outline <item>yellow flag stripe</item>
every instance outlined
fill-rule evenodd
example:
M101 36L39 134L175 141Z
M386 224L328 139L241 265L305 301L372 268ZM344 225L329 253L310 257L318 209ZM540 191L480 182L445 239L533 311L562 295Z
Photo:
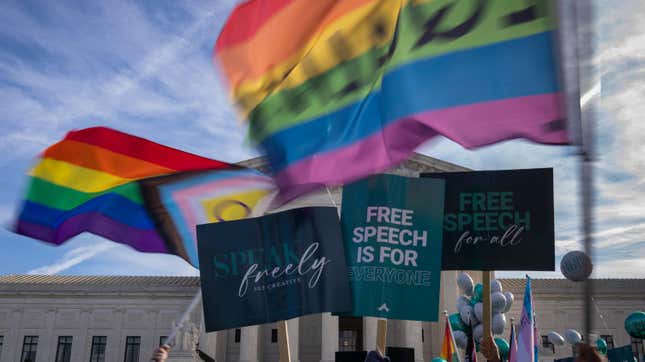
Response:
M124 178L107 173L79 166L63 161L45 158L40 161L29 173L32 177L37 177L57 185L62 186L83 192L100 192L119 185L134 181L135 179Z
M245 112L250 111L270 93L295 87L303 83L307 80L323 73L344 61L354 58L374 47L382 46L391 40L394 32L398 13L401 6L401 1L392 0L371 3L349 13L323 29L319 35L313 37L303 49L288 60L274 67L257 80L242 83L234 89L234 99L239 100L242 108ZM379 32L375 33L376 28Z

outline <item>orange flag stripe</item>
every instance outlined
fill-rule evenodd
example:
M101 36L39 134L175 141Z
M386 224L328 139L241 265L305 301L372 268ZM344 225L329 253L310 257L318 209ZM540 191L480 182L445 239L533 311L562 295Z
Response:
M229 48L224 49L215 55L231 85L235 86L244 81L255 81L270 69L290 63L294 63L298 61L310 39L314 38L327 26L350 12L376 0L296 0L277 13L260 28L255 35L245 42ZM275 44L280 44L279 48Z
M53 145L43 152L42 157L70 163L79 166L99 171L128 179L137 179L145 177L155 176L174 172L176 171L147 161L111 151L101 147L81 142L66 139Z

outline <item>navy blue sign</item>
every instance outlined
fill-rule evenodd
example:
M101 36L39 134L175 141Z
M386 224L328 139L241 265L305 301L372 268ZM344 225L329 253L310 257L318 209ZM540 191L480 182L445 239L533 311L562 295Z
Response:
M352 309L339 218L335 207L311 207L291 210L255 218L201 225L197 225L197 232L200 272L206 330L208 332L285 320L307 314L327 312L342 313Z
M421 176L445 180L445 205L443 225L442 270L555 270L553 175L552 169L524 169L522 170L481 171L442 173L428 173Z

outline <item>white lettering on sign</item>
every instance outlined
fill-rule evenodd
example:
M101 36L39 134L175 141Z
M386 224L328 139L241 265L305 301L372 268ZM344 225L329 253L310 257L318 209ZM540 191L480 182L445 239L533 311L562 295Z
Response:
M284 275L288 275L297 274L300 278L309 275L308 288L315 288L323 272L325 266L332 261L325 257L315 258L314 256L318 250L319 246L319 242L314 242L307 248L299 258L297 265L290 263L283 267L277 266L258 271L259 265L256 263L250 265L243 277L238 290L238 296L243 297L246 293L250 282L257 284L261 283L266 278L274 281Z

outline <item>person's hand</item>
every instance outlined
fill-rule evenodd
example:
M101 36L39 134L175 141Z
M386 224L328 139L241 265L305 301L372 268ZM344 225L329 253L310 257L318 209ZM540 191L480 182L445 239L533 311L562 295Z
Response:
M499 353L497 346L494 341L492 335L488 335L483 338L481 342L480 347L481 352L488 361L493 362L499 362L501 361Z
M168 357L168 353L171 349L170 345L164 344L156 349L153 353L152 359L153 361L162 362L166 361Z

